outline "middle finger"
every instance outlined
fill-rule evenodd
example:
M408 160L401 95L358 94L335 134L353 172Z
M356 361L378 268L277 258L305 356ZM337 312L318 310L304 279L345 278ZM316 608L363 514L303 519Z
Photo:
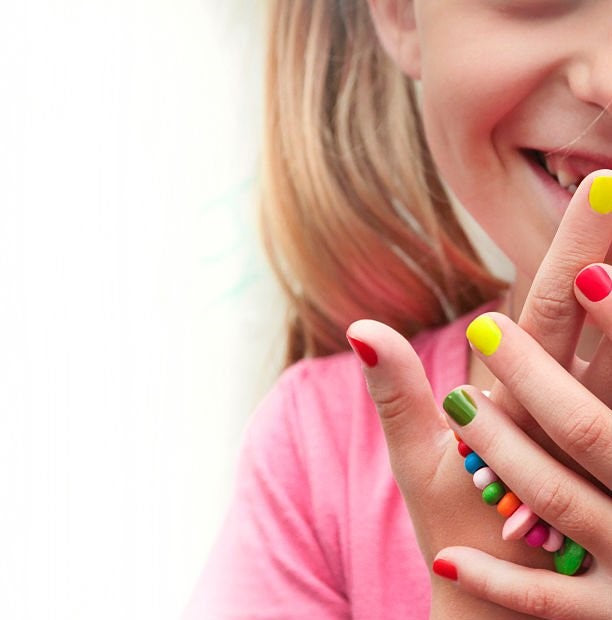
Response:
M608 488L612 487L612 416L609 409L547 353L540 344L503 314L490 312L479 316L468 327L466 334L476 354L509 391L533 417L555 443Z
M530 335L556 360L565 368L572 371L576 347L584 319L584 311L575 298L573 284L576 274L587 264L604 260L609 249L612 235L612 202L606 209L605 195L603 201L598 192L598 186L609 185L612 170L601 170L592 173L584 179L575 193L561 222L554 239L535 277L518 323ZM503 386L496 384L492 390L492 397L522 428L531 429L529 415ZM539 442L542 438L536 429L527 431Z

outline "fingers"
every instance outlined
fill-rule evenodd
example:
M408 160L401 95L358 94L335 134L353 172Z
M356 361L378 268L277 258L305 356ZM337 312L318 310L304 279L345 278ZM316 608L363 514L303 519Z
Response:
M346 335L353 349L363 362L363 370L370 393L380 416L389 451L391 464L396 478L407 484L424 484L433 477L441 455L448 443L450 432L445 418L437 407L425 372L418 356L406 339L390 327L372 320L359 320L348 328Z
M574 283L574 289L577 300L587 312L591 320L601 331L604 335L583 376L580 381L587 387L601 400L609 406L612 405L612 294L612 269L609 265L600 263L590 265L584 268L577 276Z
M455 581L459 587L475 596L527 615L556 620L575 620L579 619L600 620L609 619L612 600L609 586L603 579L595 577L569 577L541 569L531 569L495 558L484 552L466 547L449 547L437 554L433 569L436 574Z
M498 313L487 313L476 318L468 327L467 335L476 353L510 392L533 417L558 446L608 488L612 487L612 415L609 409L586 388L557 363L534 339L516 325L507 317Z
M586 265L604 260L612 240L612 203L609 209L605 208L605 196L600 195L599 187L606 184L598 178L612 176L612 170L599 170L586 176L575 193L553 241L536 275L518 324L536 339L548 353L566 368L571 364L582 323L584 312L575 299L573 288L574 276Z
M606 208L605 196L601 196L598 188L603 184L596 179L612 176L612 170L599 170L585 177L574 194L553 241L535 277L518 322L523 329L537 340L546 351L564 367L570 369L574 360L574 354L584 318L584 311L575 297L572 284L577 273L586 265L604 260L612 240L612 215ZM492 390L492 397L517 423L542 444L549 447L546 438L532 421L528 414L502 385L496 383Z
M502 479L504 488L498 492L511 491L539 517L598 557L609 563L612 559L612 503L607 496L580 476L557 461L513 423L493 402L472 386L465 386L452 392L444 401L444 407L449 416L449 423L459 434L464 442ZM521 538L526 532L521 530L534 526L532 514L521 515L528 517L524 523L517 524L518 517L512 521L512 527L506 522L502 534L507 539ZM476 463L469 471L482 467L482 463Z

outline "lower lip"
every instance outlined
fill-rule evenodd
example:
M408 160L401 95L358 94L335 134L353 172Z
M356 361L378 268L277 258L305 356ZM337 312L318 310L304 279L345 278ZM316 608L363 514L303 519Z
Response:
M526 161L545 187L554 200L555 208L563 214L566 210L573 195L567 190L560 186L554 178L550 176L545 169L527 155L524 154Z

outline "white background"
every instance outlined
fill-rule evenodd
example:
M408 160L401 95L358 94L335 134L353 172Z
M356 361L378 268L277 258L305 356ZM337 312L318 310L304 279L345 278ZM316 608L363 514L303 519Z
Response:
M279 360L282 309L256 241L253 216L260 120L261 40L258 3L247 0L24 0L1 3L0 19L0 619L175 619L185 607L225 508L242 429L250 411L272 382Z

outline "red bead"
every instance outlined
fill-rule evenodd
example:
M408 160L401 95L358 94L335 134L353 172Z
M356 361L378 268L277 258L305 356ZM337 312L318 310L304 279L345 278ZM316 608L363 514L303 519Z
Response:
M458 451L461 456L465 458L472 451L470 447L462 441L459 441L458 446L457 444Z

